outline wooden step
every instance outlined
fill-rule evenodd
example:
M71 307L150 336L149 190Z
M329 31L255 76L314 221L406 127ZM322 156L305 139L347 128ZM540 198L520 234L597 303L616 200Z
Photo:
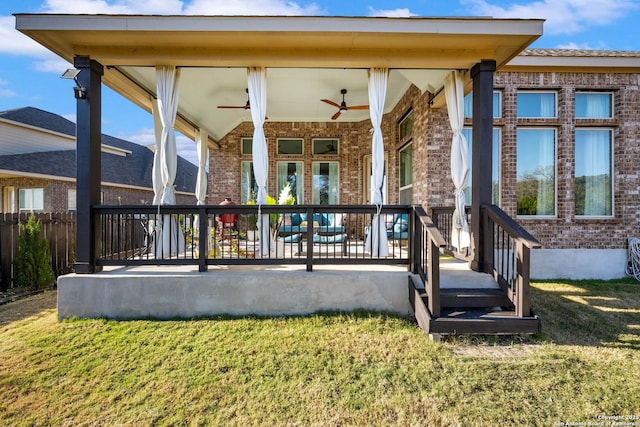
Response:
M541 322L537 315L533 314L527 317L516 317L514 310L488 309L476 309L456 308L442 309L439 315L435 316L428 310L429 300L424 288L420 287L420 283L409 275L409 299L419 326L425 333L446 335L457 334L481 334L485 335L520 334L533 334L541 332Z
M500 307L504 309L513 309L513 304L506 295L503 290L496 288L487 289L483 288L474 289L460 288L447 288L441 290L440 296L441 300L441 307L446 308L473 308Z
M541 322L537 315L534 314L528 317L517 317L514 311L490 310L442 310L440 317L432 317L429 322L429 329L428 333L445 334L533 334L541 332Z

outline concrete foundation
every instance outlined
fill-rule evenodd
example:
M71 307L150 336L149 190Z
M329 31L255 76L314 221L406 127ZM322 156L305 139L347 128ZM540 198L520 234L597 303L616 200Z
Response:
M174 267L162 270L157 267L122 269L87 275L69 274L58 278L58 316L60 320L71 317L90 318L133 319L153 318L157 319L206 317L220 314L241 315L301 315L328 310L351 311L357 309L394 312L403 315L411 314L407 286L409 272L402 268L373 271L367 266L360 271L330 270L299 271L288 269L257 269L253 270L213 269L205 273L199 273L191 267Z
M536 249L531 251L531 278L538 279L547 279L564 278L577 280L586 279L601 279L606 280L624 277L627 257L627 251L623 249Z

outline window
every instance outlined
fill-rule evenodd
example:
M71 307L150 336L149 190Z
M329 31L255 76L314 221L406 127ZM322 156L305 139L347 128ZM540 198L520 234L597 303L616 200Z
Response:
M406 137L410 137L412 133L413 123L413 110L409 110L402 118L399 123L399 137L400 141L404 141Z
M500 158L501 136L500 128L493 128L492 135L492 203L496 205L500 205ZM468 163L469 165L469 172L467 184L465 191L466 204L470 205L472 201L472 128L468 127L462 130L462 132L467 141L469 157Z
M248 161L243 161L241 164L241 204L246 204L250 200L255 200L257 195L258 187L257 183L255 179L253 168L253 163Z
M303 154L303 139L277 139L277 154L282 155L299 155Z
M339 143L338 139L313 139L313 155L338 155L338 147Z
M612 216L612 131L608 129L577 129L575 137L575 215L580 216Z
M41 188L33 188L31 189L19 189L19 207L20 211L44 211L44 190Z
M493 118L501 118L501 91L493 91ZM464 97L464 118L472 118L473 106L473 96L472 91Z
M557 117L556 100L556 92L544 92L524 91L517 94L517 118L553 118Z
M252 138L242 138L241 141L241 154L244 155L248 155L252 154Z
M339 204L339 162L313 162L313 204Z
M555 129L543 128L521 128L517 129L516 152L517 157L516 168L517 174L516 181L517 215L551 216L555 215L555 151L556 133Z
M577 92L575 100L576 118L597 118L606 119L613 118L612 101L613 93L581 92Z
M68 189L67 194L67 207L68 211L73 211L77 210L77 208L76 189Z
M399 150L399 170L400 174L399 181L400 188L399 193L399 204L412 204L412 173L413 169L412 164L412 143L409 143Z
M278 191L281 191L284 186L289 183L292 193L296 200L296 204L303 204L303 175L304 177L303 168L303 162L299 161L297 162L277 162L277 173Z

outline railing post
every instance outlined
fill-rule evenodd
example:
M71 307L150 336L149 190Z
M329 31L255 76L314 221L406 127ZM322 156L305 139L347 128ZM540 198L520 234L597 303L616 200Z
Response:
M483 232L482 241L484 256L484 273L491 273L494 266L495 247L494 240L494 231L493 220L490 218L489 211L485 205L481 209L481 215L483 224L481 232Z
M428 262L427 269L428 271L427 284L430 290L429 293L429 310L433 316L439 316L441 307L440 298L440 285L439 262L439 249L431 237L427 237L427 248Z
M306 240L307 246L306 267L306 271L311 272L313 268L313 222L314 210L310 205L307 209L307 223Z
M410 230L409 235L412 240L411 241L409 255L409 262L408 267L412 273L417 274L420 267L419 265L422 259L423 229L421 221L418 219L418 215L414 207L411 211L409 226Z
M519 317L526 317L530 316L530 248L525 245L521 242L517 242L517 263L518 273L517 277L516 306L516 315Z
M198 264L199 272L205 272L208 268L207 264L208 252L208 237L209 227L206 208L201 206L198 210L199 226L199 245Z

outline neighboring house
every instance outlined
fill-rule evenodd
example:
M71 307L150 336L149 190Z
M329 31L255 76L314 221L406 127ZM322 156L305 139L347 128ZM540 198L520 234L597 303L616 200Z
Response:
M55 114L31 107L17 109L0 112L0 212L32 211L37 212L59 212L76 209L76 158L75 123ZM146 146L102 134L102 203L108 205L151 204L153 200L152 171L154 153ZM175 183L177 203L182 204L195 204L194 192L197 173L197 167L179 156Z
M532 276L540 278L565 277L621 277L624 273L628 237L640 237L640 52L539 49L528 49L512 60L494 76L493 201L541 242L544 248L533 252ZM357 122L278 123L266 121L264 127L268 142L270 162L275 166L269 175L268 190L276 195L283 183L296 177L298 203L368 204L371 154L370 119ZM382 121L386 154L387 202L421 204L428 208L454 205L454 194L449 165L452 133L446 107L431 108L429 94L412 85ZM218 141L222 149L211 154L209 182L219 182L218 186L209 185L209 200L222 200L225 195L245 202L252 190L251 153L252 122L243 122ZM465 98L465 135L471 144L471 95ZM330 152L322 151L328 143L333 147ZM467 205L472 192L467 189Z

